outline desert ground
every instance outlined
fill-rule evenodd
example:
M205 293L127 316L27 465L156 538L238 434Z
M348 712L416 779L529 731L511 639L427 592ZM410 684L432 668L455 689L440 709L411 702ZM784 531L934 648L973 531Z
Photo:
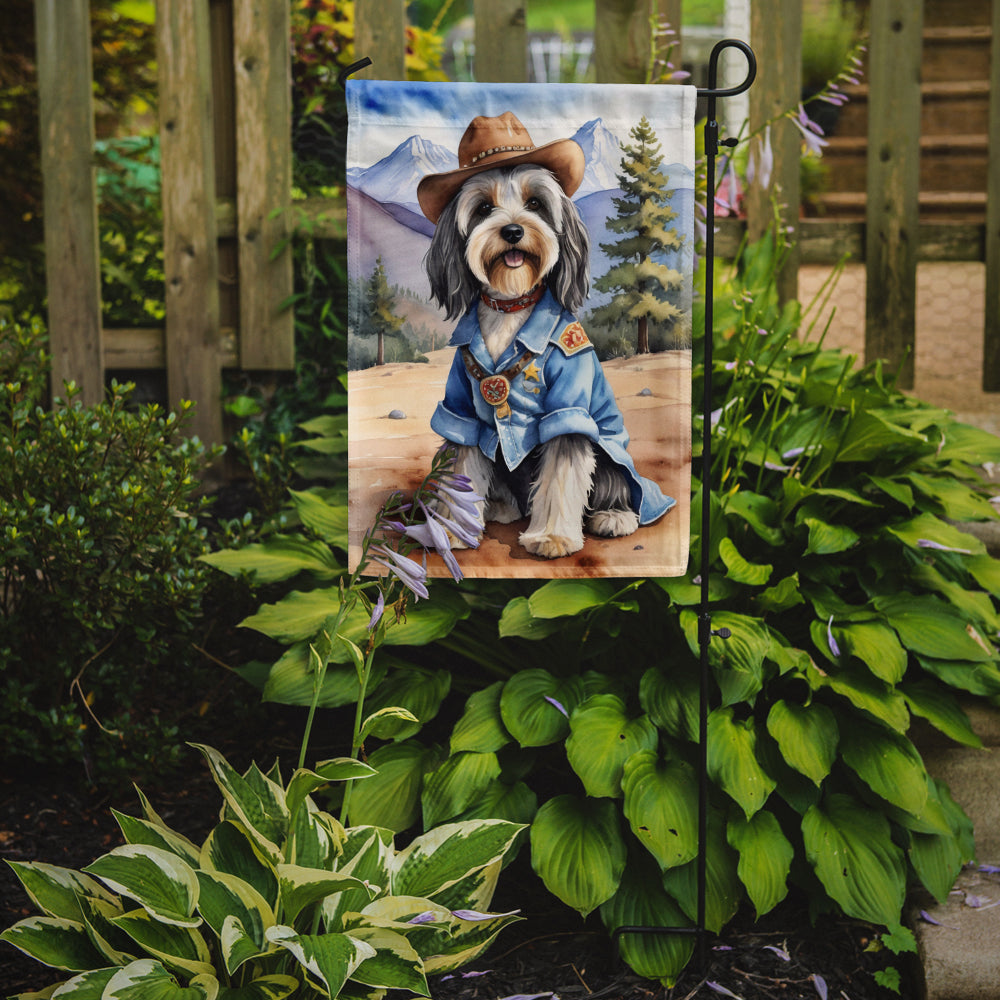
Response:
M518 534L527 527L527 519L506 525L489 523L479 548L457 551L458 562L467 577L529 578L677 576L687 569L690 498L691 436L691 359L688 351L672 351L604 362L603 367L614 392L631 439L630 450L639 473L659 484L664 493L678 501L657 523L639 528L633 535L613 540L587 536L582 551L553 561L531 555L518 544ZM430 430L430 417L442 396L454 349L448 348L427 353L429 363L388 364L349 373L349 460L350 556L352 568L359 561L364 533L373 523L383 502L396 490L411 494L424 478L441 439ZM448 575L442 560L434 553L428 555L428 575Z

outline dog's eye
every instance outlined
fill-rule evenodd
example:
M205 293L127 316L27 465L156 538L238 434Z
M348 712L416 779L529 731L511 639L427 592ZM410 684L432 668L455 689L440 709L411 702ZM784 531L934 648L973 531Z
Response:
M533 211L541 209L542 205L540 200L536 197L529 197L525 203L525 207Z
M484 218L490 215L494 207L490 202L484 201L477 206L475 213L479 217Z

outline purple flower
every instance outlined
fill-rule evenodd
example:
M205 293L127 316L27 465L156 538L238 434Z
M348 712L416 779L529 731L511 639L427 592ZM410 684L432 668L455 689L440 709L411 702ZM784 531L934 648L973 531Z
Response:
M841 650L832 633L832 627L833 615L831 614L828 621L827 634L828 645L833 656L839 658L841 655Z
M772 952L784 961L789 963L790 959L790 954L786 949L772 945L765 945L763 950L768 950Z
M374 561L386 568L399 579L401 583L417 597L427 598L429 596L426 586L426 569L414 560L394 552L383 545L375 545L368 550Z
M385 605L384 598L384 594L379 589L378 597L368 624L367 629L369 632L373 631L382 617Z
M769 188L774 164L774 156L771 141L771 128L769 124L765 129L762 137L758 137L758 142L752 145L747 170L748 183L752 184L756 181L763 190Z
M425 911L415 916L406 922L409 924L418 925L433 922L436 920L436 914L432 911Z
M569 714L563 705L558 700L551 696L545 695L544 700L548 702L556 708L561 713L568 718Z
M433 549L440 554L453 578L457 581L463 580L463 574L451 549L451 543L446 530L434 513L418 500L417 503L427 518L423 523L406 525L401 526L405 536L414 541L426 549Z
M704 984L711 990L724 996L736 999L734 1000L742 1000L742 998L717 982L708 981Z
M500 917L513 916L518 914L521 910L516 910L505 913L486 913L472 910L462 909L450 911L452 915L462 920L473 922L485 921Z
M813 974L811 977L815 989L821 1000L827 1000L828 996L828 989L825 980L819 974Z
M822 128L809 118L801 102L797 114L789 113L790 119L800 132L808 151L818 156L822 156L822 149L829 143L822 137L824 134Z
M467 478L453 475L453 482L450 486L442 479L436 482L436 492L438 497L447 507L452 519L458 523L469 534L477 536L481 533L483 525L481 515L475 504L482 502L484 498L473 492Z
M948 546L929 539L920 538L917 541L917 547L970 555L973 553L968 549Z

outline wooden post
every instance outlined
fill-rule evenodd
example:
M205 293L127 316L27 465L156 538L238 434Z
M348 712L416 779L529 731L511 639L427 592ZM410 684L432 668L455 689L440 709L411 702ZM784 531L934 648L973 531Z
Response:
M527 78L527 36L524 0L474 0L474 37L475 43L474 76L477 82L525 82Z
M986 233L985 259L986 263L986 291L983 366L983 390L990 392L1000 391L1000 0L993 0L992 14L991 73L990 93Z
M156 24L159 83L162 188L164 224L164 265L166 281L166 340L168 400L172 405L184 398L197 404L191 431L209 444L223 441L220 379L218 265L208 0L159 0Z
M237 212L240 287L239 344L241 368L248 369L294 369L294 327L292 310L282 305L294 291L288 208L291 202L292 153L289 123L291 115L290 8L287 0L247 0L234 4L234 60L236 88Z
M53 396L63 396L63 381L75 381L81 390L80 399L87 406L100 402L105 392L101 330L100 274L93 124L91 38L88 0L35 0L41 151L44 191L44 221L50 351L52 356L51 384Z
M900 388L912 388L915 368L916 274L918 244L922 29L923 4L907 0L871 0L870 17L868 152L867 157L866 267L867 273L865 360L885 359L893 371L900 369Z
M782 302L797 298L800 256L799 231L801 133L794 124L782 115L798 106L801 99L801 62L802 6L799 0L761 0L751 5L751 37L759 70L754 86L749 90L750 124L751 135L773 119L771 134L774 167L767 188L763 187L758 176L746 197L749 239L756 240L763 236L775 219L775 203L778 207L778 226L793 230L791 237L793 241L777 279L779 297ZM755 144L762 141L762 136L753 140Z
M406 80L405 57L405 0L363 0L355 4L355 54L358 59L366 56L372 59L373 65L358 72L356 76L384 80Z
M596 78L599 83L647 83L651 68L651 55L655 44L653 34L657 21L668 21L680 39L680 0L595 0L595 60ZM674 66L679 69L680 44L673 55ZM666 47L660 44L657 49L661 51Z

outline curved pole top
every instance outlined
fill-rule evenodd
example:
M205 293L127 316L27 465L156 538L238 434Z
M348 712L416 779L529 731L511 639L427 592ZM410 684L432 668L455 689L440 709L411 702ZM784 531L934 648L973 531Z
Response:
M756 57L750 45L740 39L723 39L714 46L709 58L709 87L697 89L698 96L711 98L735 96L748 90L754 81L757 70ZM732 88L717 88L718 61L721 54L726 48L736 48L743 52L749 65L747 75L742 83Z

